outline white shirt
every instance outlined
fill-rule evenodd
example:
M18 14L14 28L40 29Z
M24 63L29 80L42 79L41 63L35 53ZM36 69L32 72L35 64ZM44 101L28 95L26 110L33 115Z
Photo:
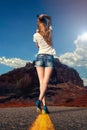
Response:
M56 51L55 50L52 46L48 45L46 41L44 40L43 36L41 36L37 31L33 36L33 41L38 43L39 49L38 54L45 54L56 55Z

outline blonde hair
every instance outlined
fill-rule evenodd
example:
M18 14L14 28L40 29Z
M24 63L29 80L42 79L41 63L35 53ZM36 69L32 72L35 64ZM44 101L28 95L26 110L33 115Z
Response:
M44 39L47 43L48 45L52 46L52 30L50 29L48 24L46 18L42 17L44 18L39 19L38 17L38 32L42 35Z

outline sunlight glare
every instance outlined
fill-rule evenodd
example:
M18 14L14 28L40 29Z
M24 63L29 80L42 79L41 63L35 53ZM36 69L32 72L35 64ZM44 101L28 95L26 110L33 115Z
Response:
M87 40L87 32L86 32L84 33L83 33L81 37L83 39L81 40L85 40L83 41Z

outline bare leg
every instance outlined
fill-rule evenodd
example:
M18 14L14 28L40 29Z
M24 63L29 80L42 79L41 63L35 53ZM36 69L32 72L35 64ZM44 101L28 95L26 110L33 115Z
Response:
M45 68L44 69L44 75L43 79L41 83L41 88L39 98L39 100L45 100L42 98L44 98L47 87L47 85L49 81L50 76L52 72L52 67L47 67Z
M41 100L44 106L46 103L45 98L45 94L47 87L47 85L49 81L50 76L52 71L52 67L42 68L44 67L39 67L35 68L37 69L38 76L40 84L40 91L39 100Z
M47 105L46 104L46 102L45 95L42 100L43 106Z
M37 67L36 69L37 69L38 78L39 78L40 87L40 91L41 93L41 88L43 83L44 75L45 68L41 67ZM43 105L45 105L45 95L42 100Z

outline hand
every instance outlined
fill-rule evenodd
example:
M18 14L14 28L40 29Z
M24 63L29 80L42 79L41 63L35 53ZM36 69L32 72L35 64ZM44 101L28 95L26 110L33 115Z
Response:
M46 15L42 14L40 16L39 14L39 19L41 19Z
M51 21L51 17L45 14L41 14L41 16L40 14L38 18L40 19L44 18L42 17L49 19L47 20ZM50 23L51 23L51 22L50 21Z

